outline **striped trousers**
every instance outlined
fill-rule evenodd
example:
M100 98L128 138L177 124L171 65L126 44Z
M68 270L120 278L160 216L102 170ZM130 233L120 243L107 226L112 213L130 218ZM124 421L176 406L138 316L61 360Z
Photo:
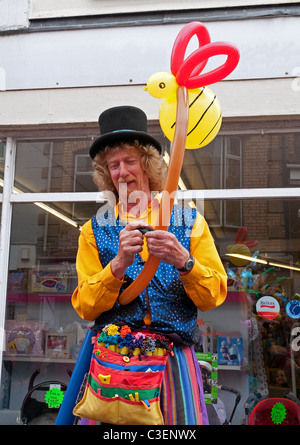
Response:
M208 425L208 418L204 401L204 397L201 370L196 358L193 347L185 346L174 346L174 355L169 357L166 367L163 380L161 394L161 408L163 415L165 425Z

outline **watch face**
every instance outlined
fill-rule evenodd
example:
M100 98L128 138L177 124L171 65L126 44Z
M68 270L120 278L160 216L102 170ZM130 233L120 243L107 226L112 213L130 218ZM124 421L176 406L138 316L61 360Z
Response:
M185 268L187 271L191 270L194 264L194 260L190 258L187 262L185 266Z
M179 269L178 270L182 272L190 271L193 267L194 263L194 259L192 255L190 255L190 256L183 268Z

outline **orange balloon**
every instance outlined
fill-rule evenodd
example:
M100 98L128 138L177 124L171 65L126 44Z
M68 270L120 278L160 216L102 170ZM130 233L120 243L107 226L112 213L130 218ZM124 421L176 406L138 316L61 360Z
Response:
M173 47L171 59L171 73L164 73L164 77L150 94L159 92L158 97L166 97L176 89L177 103L173 110L176 115L176 124L167 176L162 197L156 229L168 230L168 226L163 226L162 222L170 220L174 202L174 197L177 187L182 167L187 138L189 118L189 110L188 89L195 88L216 82L227 76L237 65L239 58L239 52L234 45L223 42L210 43L209 33L201 22L192 22L183 28L177 37ZM153 278L161 260L150 255L141 273L119 297L120 304L124 305L129 303L139 295ZM227 60L222 66L206 74L200 74L210 57L220 54L227 54ZM190 40L195 34L198 38L199 48L184 60L186 50ZM158 78L153 74L155 81L159 80L160 72ZM164 205L168 199L170 206ZM163 213L167 213L168 208L169 215Z
M166 180L159 210L158 220L156 226L156 230L168 230L168 226L162 224L170 219L174 203L174 193L177 189L179 179L182 167L185 149L187 134L189 111L188 93L185 86L179 86L177 93L177 114L176 120L181 125L176 125L174 137ZM154 276L160 262L159 259L150 254L143 269L137 278L123 291L119 297L119 301L121 305L126 305L136 298L146 287ZM166 200L170 200L170 206L165 204ZM166 215L166 209L169 210L169 215Z

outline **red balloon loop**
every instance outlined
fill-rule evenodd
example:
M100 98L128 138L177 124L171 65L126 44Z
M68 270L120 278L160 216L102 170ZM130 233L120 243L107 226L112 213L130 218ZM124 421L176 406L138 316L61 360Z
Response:
M245 226L241 226L243 227L240 227L236 235L234 243L237 244L243 244L247 246L248 248L252 248L256 246L258 243L258 241L256 240L252 240L246 241L248 234L247 228Z
M245 242L243 241L246 241L248 233L247 228L245 226L241 226L243 227L240 227L236 235L235 240L235 244L241 244Z
M251 241L247 241L243 243L249 248L252 248L258 245L258 241L257 240L253 240Z
M170 66L172 74L176 77L177 74L181 66L184 62L184 59L187 47L192 37L196 35L199 43L199 47L203 46L211 42L210 36L205 26L200 22L191 22L185 26L179 33L176 38L172 49ZM208 60L201 60L201 69L198 73L202 71L206 64Z
M240 57L239 52L236 46L230 43L224 42L215 42L206 45L193 52L184 62L178 71L176 78L177 84L186 86L189 89L197 88L217 82L223 79L233 71L237 65ZM218 55L227 55L227 59L221 66L206 73L197 76L193 75L195 72L199 72L199 68L203 60L208 60L209 58Z

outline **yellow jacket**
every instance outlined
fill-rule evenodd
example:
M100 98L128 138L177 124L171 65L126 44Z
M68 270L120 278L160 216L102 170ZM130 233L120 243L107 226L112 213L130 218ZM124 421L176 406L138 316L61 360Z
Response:
M72 296L72 303L74 308L83 319L93 321L102 313L112 308L117 300L123 281L114 277L111 271L110 264L103 268L99 258L99 254L90 219L83 227L79 237L79 244L76 263L78 278L78 285ZM180 277L186 292L199 310L206 311L222 304L226 297L227 287L227 276L215 246L214 242L205 219L198 213L191 235L190 244L190 251L195 259L194 268L187 274ZM149 205L148 210L143 213L140 218L153 225L158 213L158 206ZM120 219L129 221L135 219L132 215L120 212ZM146 261L148 257L147 247L145 242L141 254L142 259ZM115 216L119 216L119 204L115 208ZM151 314L148 314L146 324L151 324Z

